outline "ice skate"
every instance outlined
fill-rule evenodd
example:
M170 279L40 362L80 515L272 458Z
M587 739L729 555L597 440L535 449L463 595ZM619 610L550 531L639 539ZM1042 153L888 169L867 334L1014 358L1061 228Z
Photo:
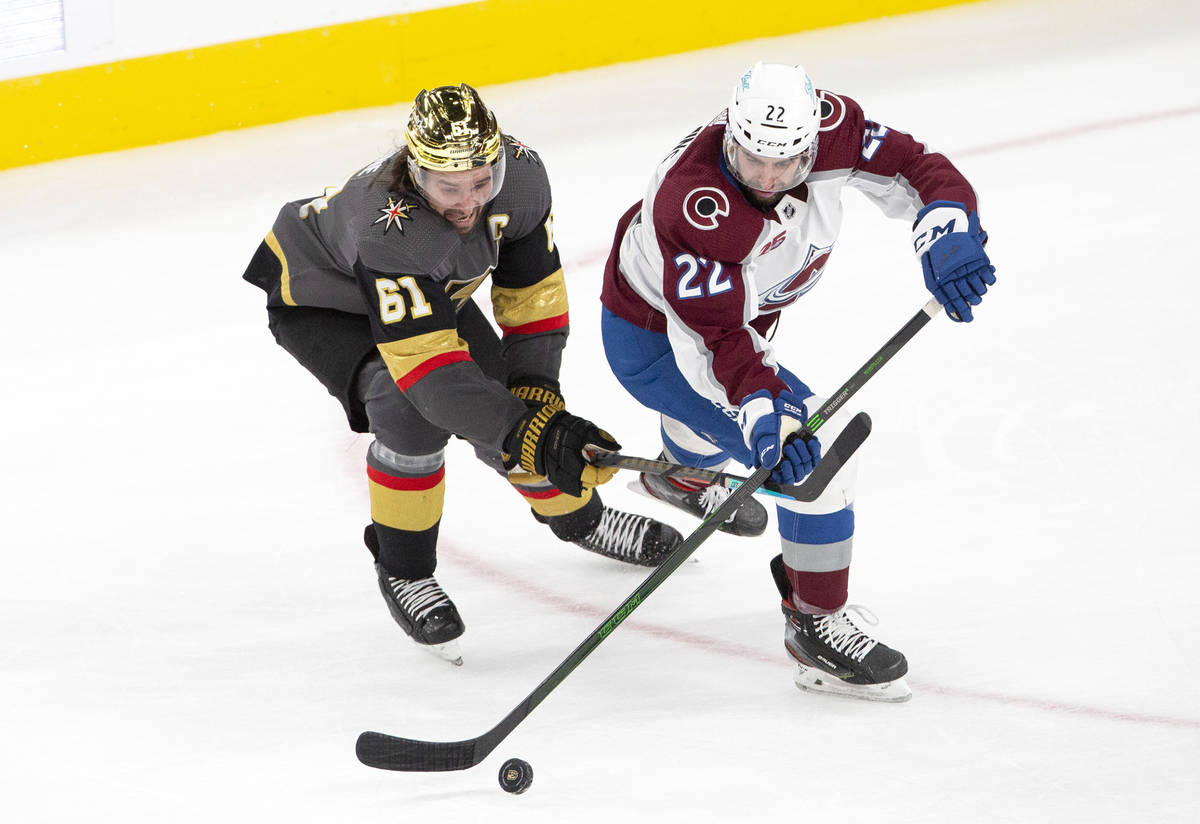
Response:
M672 479L666 476L641 473L640 478L629 483L629 489L667 503L702 520L723 503L732 491L716 484L695 487ZM750 497L737 511L717 528L721 531L734 535L754 537L763 534L768 522L767 510L757 501Z
M785 648L799 666L794 681L801 690L883 702L904 702L912 696L903 676L907 673L907 663L903 654L884 645L863 632L846 613L847 609L853 610L866 619L869 614L864 608L855 606L846 607L830 615L812 615L792 608L785 603L782 608L786 617Z
M681 534L670 526L647 517L615 510L603 505L598 494L594 494L583 507L573 512L555 516L543 516L534 511L535 520L549 525L554 534L560 539L609 558L640 566L658 566L683 540Z
M672 527L645 516L618 511L605 506L598 522L590 532L583 536L572 540L576 545L593 552L628 563L643 566L658 566L682 541L682 535Z
M380 565L376 564L379 587L393 618L413 641L436 656L457 666L461 666L463 661L458 639L466 629L455 606L433 577L418 579L404 579L393 577Z

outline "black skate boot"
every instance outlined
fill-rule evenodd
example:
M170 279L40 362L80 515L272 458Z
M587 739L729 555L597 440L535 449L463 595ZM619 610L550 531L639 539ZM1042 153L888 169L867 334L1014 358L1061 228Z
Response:
M639 566L658 566L683 540L681 534L670 526L647 517L612 509L602 504L597 493L583 508L567 515L547 517L534 513L536 519L549 525L556 536L597 554Z
M720 485L709 485L697 487L686 486L666 476L642 473L639 480L629 483L631 489L672 505L702 520L724 502L732 491ZM763 534L768 523L767 510L754 498L750 498L717 529L738 536L757 536ZM665 456L660 454L659 460L666 460Z
M377 561L375 565L380 591L394 620L414 642L441 658L457 666L463 663L460 647L457 640L464 632L465 626L454 604L432 576L419 579L404 579L393 576ZM367 526L366 537L368 548L377 556L378 546L373 527Z
M830 615L813 615L796 610L784 605L783 610L787 618L785 630L785 648L799 666L794 679L798 689L886 702L903 702L912 696L903 676L907 673L907 663L903 654L877 641L866 634L851 621L844 608ZM863 607L848 607L866 616Z
M790 586L785 590L786 580L781 555L772 561L772 570L783 594L782 609L786 619L784 641L786 650L799 666L794 678L797 687L803 690L883 702L903 702L912 696L904 678L908 667L903 654L873 639L852 622L846 613L849 608L871 623L876 623L868 611L858 606L844 607L829 615L810 614L794 608L790 602Z

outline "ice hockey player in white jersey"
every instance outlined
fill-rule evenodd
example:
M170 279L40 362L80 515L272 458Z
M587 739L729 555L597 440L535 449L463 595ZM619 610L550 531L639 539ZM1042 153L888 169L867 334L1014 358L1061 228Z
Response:
M868 119L854 99L814 87L803 67L759 62L737 80L728 109L687 136L658 167L643 197L619 221L602 291L604 347L613 373L637 400L660 413L664 458L688 465L719 469L732 458L750 467L775 467L774 479L795 484L819 461L820 441L786 440L822 403L797 375L785 368L767 336L783 311L818 283L841 228L843 190L859 190L888 216L912 222L915 252L926 284L955 321L967 322L996 276L985 251L974 189L944 156L930 152L911 136ZM771 564L785 616L785 647L799 666L795 681L800 688L883 701L908 699L906 657L868 635L846 613L854 527L853 460L812 505L787 500L776 505L782 552ZM639 482L646 493L703 518L727 495L722 489L684 484L647 474ZM762 505L752 500L721 528L736 535L762 535L769 519ZM837 433L836 415L820 434Z
M400 150L356 172L340 187L284 205L243 276L266 292L269 326L276 339L341 402L352 430L374 434L366 459L371 519L363 537L375 561L379 588L395 621L419 644L458 664L464 623L456 606L434 577L446 479L443 450L452 434L472 443L479 458L503 475L515 490L514 504L527 506L560 539L623 562L654 567L682 540L677 531L652 519L605 507L595 489L616 471L588 464L581 449L588 443L615 450L617 443L591 421L566 413L558 376L569 327L566 283L552 229L550 185L538 154L502 131L474 88L464 84L423 90L414 102ZM490 280L495 331L470 296ZM520 551L497 546L493 528L477 530L491 552Z

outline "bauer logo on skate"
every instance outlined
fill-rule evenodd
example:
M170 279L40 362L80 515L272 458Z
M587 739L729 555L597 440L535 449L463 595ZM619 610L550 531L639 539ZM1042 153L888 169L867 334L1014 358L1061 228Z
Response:
M719 189L711 187L699 187L688 193L683 202L683 214L688 223L698 229L706 231L718 228L718 218L729 215L730 211L729 202L725 193Z

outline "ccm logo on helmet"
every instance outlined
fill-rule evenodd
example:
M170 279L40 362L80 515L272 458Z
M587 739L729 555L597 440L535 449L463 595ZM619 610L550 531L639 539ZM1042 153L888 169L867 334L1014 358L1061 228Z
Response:
M688 193L683 202L683 213L687 222L698 229L707 231L718 227L718 218L729 215L730 211L728 198L724 192L712 187L699 187Z

